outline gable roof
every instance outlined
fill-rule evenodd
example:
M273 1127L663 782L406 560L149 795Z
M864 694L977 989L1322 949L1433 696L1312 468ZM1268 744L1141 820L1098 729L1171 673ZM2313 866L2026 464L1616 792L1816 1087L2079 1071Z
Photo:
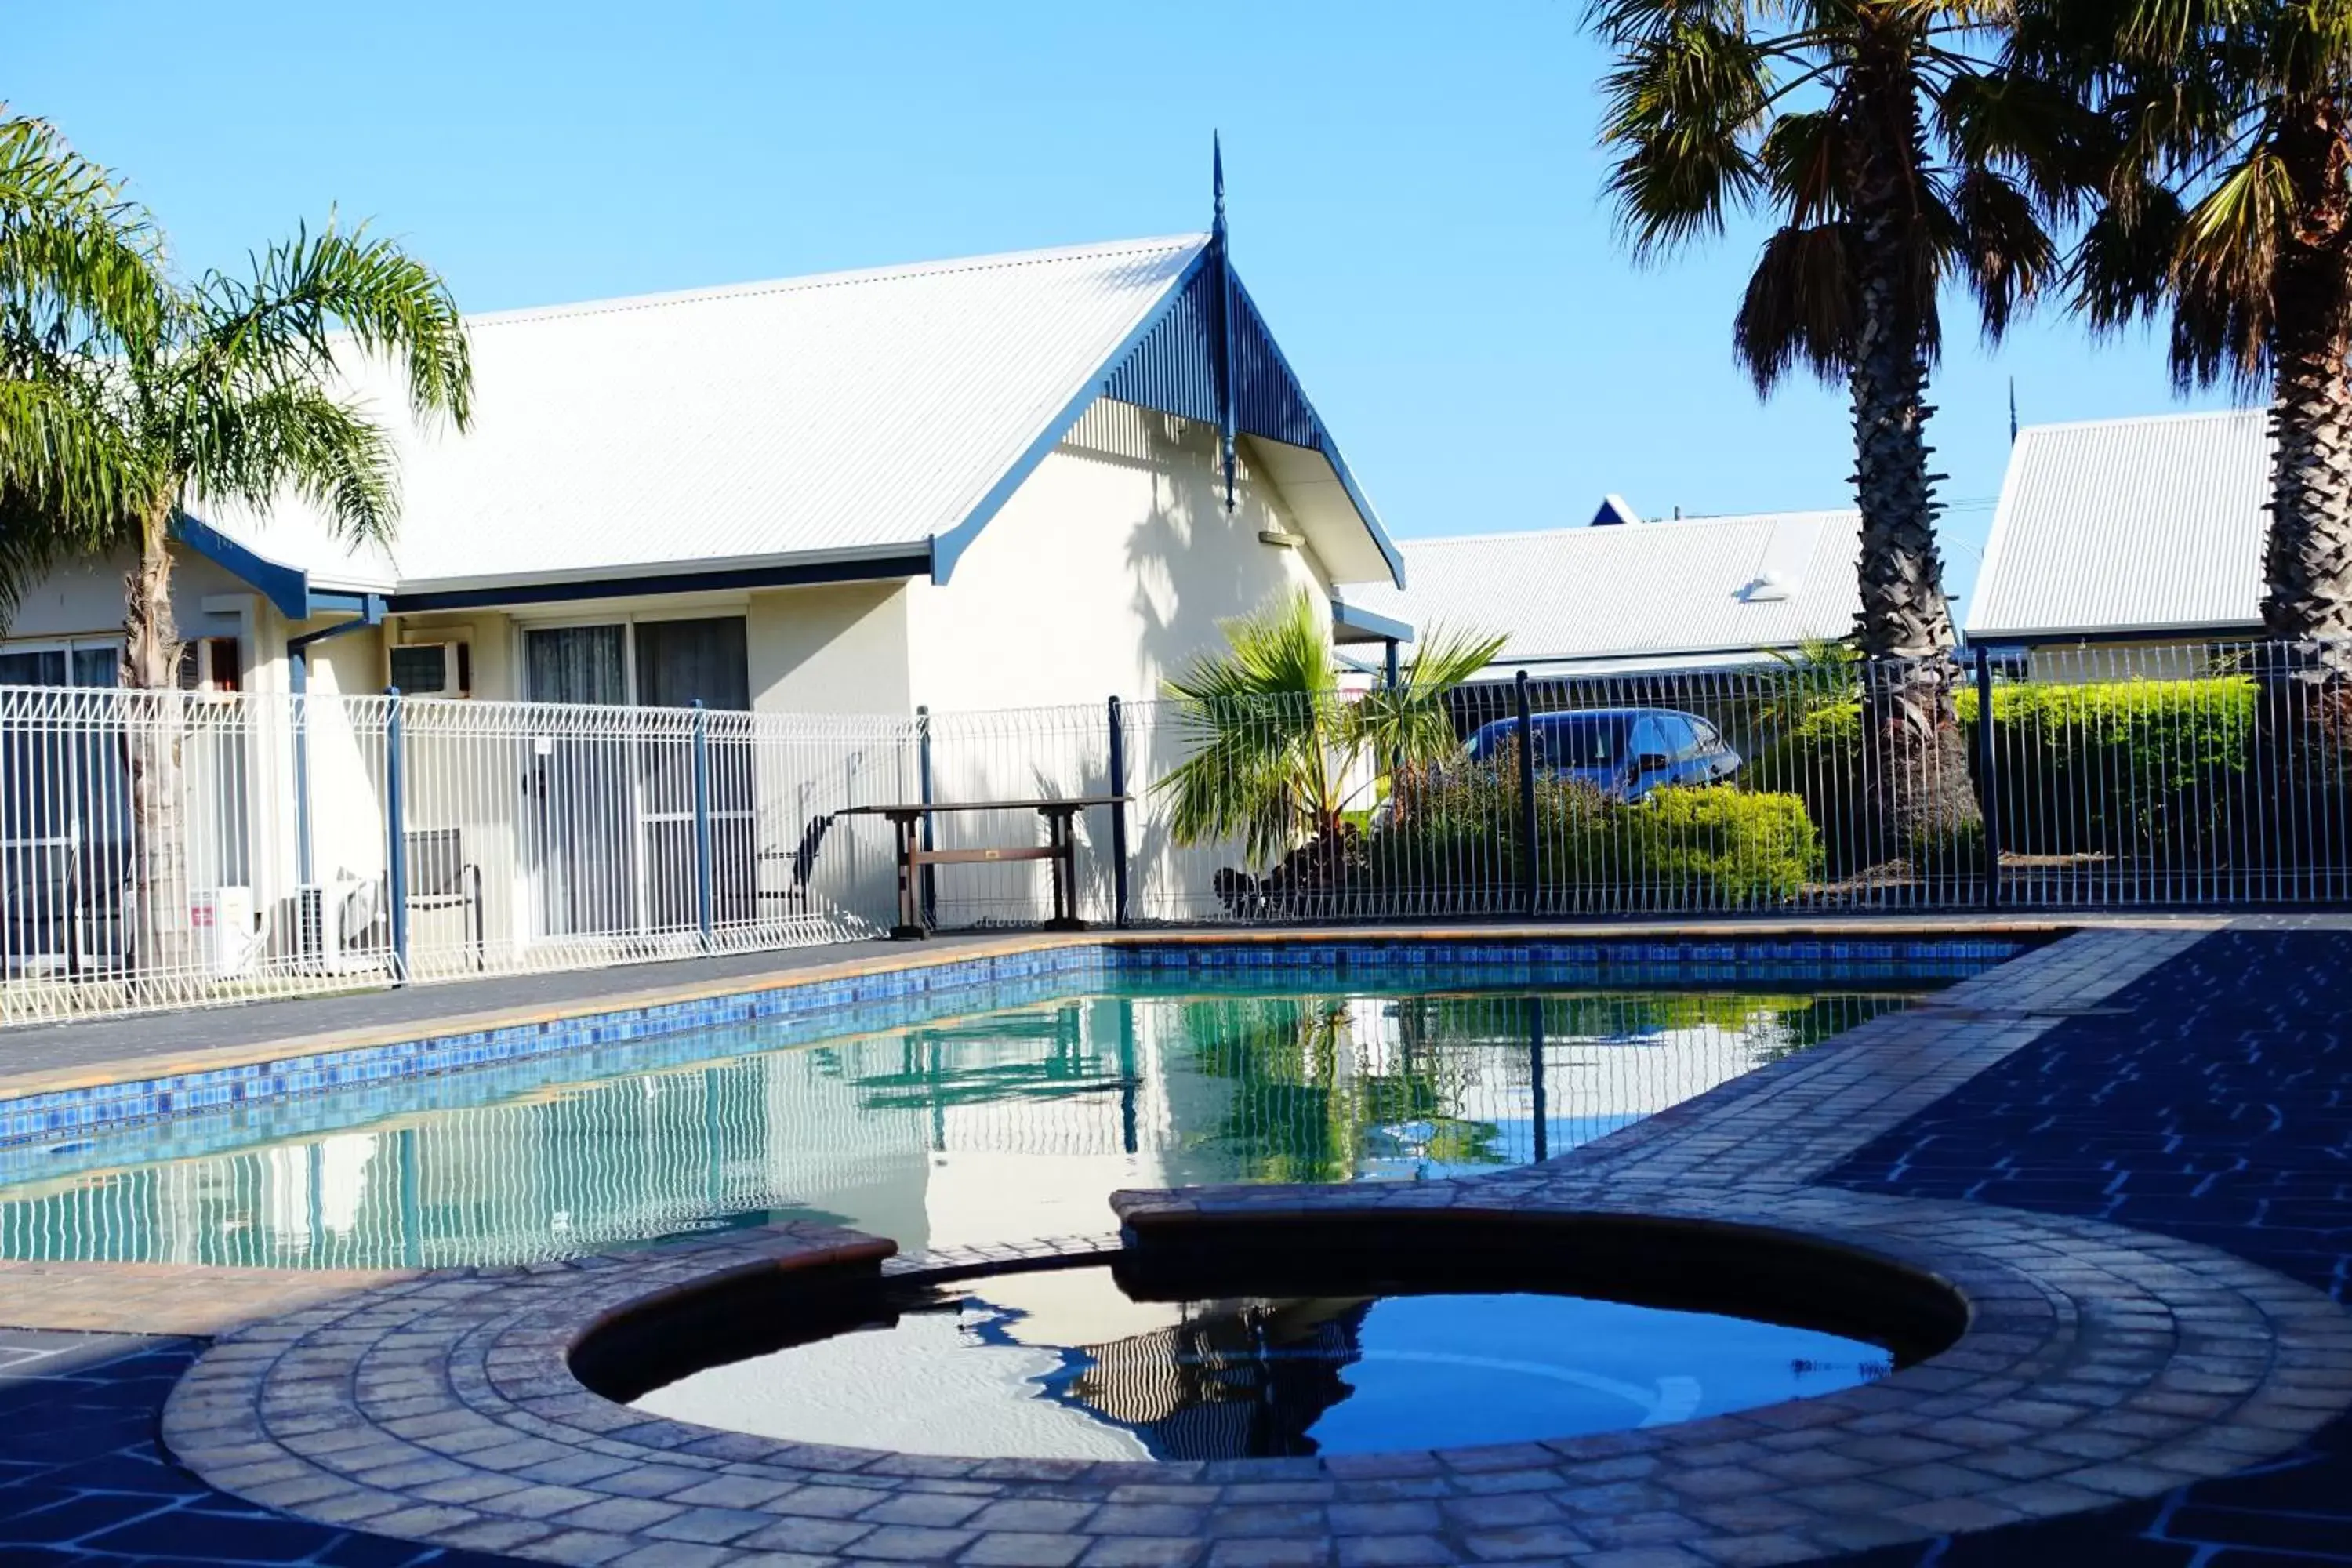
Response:
M1792 648L1809 637L1839 637L1852 631L1859 605L1856 574L1860 519L1853 511L1806 511L1686 519L1473 537L1405 541L1402 547L1411 574L1408 590L1376 587L1348 592L1346 604L1412 623L1425 637L1433 626L1506 635L1507 642L1492 668L1570 665L1630 668L1749 661L1766 648Z
M2259 627L2271 451L2265 412L2248 410L2160 416L2034 426L2018 433L1964 627L1971 641L2059 640L2151 632L2238 632Z
M961 550L1147 342L1162 342L1214 268L1208 237L1186 236L858 271L470 318L478 397L468 433L419 431L404 416L397 384L380 374L358 390L395 435L404 499L398 539L391 547L352 549L330 537L314 510L289 497L260 514L199 503L188 542L267 585L289 614L305 609L310 589L392 595L394 606L529 585L681 578L786 564L842 574L948 576ZM1283 363L1277 391L1306 409L1307 430L1243 430L1341 580L1392 575L1392 548ZM1280 444L1303 433L1311 444L1294 453ZM1312 493L1326 475L1339 501Z

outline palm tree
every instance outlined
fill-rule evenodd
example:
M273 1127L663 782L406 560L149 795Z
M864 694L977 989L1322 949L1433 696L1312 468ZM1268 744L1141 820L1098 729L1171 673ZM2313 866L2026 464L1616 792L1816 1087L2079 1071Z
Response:
M2270 636L2295 641L2352 638L2352 5L2332 0L2021 0L2013 47L2017 68L2069 86L2105 122L2104 157L2083 183L2102 204L2074 259L2074 301L2096 328L2112 331L2169 310L2171 373L2179 390L2229 382L2242 393L2269 389L2274 448L2262 618ZM2332 653L2330 662L2352 670L2352 648Z
M1997 8L1963 0L1595 0L1589 19L1618 57L1608 79L1603 143L1616 155L1610 184L1633 249L1645 259L1720 232L1734 207L1767 214L1774 222L1734 321L1734 353L1765 395L1800 366L1850 392L1861 516L1859 648L1874 662L1869 685L1881 839L1944 833L1976 820L1955 706L1954 626L1942 584L1927 431L1927 375L1941 347L1940 291L1955 277L1973 293L1985 333L1995 338L2039 289L2054 257L2039 210L2065 193L2037 158L2049 96L1999 71L1984 24Z
M19 593L59 554L100 539L129 507L123 481L129 471L119 431L62 367L152 338L157 323L156 239L146 216L124 201L110 173L76 153L48 123L0 110L0 627L5 627Z
M1348 837L1346 816L1370 790L1378 765L1404 766L1441 760L1460 747L1444 696L1490 663L1505 640L1431 629L1401 682L1350 700L1342 697L1328 630L1308 591L1302 588L1270 604L1254 616L1223 623L1229 648L1202 657L1166 686L1191 748L1189 756L1154 785L1172 795L1171 832L1182 845L1239 837L1250 861L1266 864L1306 844L1335 856Z
M190 958L185 861L179 804L181 713L175 686L180 643L171 605L172 534L192 505L229 503L260 510L292 494L306 501L338 533L352 540L388 541L398 515L397 479L390 439L348 380L367 361L387 362L404 381L405 400L419 419L467 423L472 379L464 325L440 278L392 243L330 224L321 234L304 230L254 258L248 276L208 272L187 285L159 280L153 295L153 330L58 363L53 377L75 405L92 411L109 432L111 492L122 500L98 531L68 531L67 542L83 551L134 553L137 563L128 578L123 685L145 693L130 756L137 900L133 953L142 971L175 972Z

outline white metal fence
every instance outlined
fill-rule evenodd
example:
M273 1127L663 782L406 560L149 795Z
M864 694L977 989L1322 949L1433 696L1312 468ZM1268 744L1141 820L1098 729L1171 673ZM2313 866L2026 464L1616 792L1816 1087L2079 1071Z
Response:
M1204 706L1169 700L898 718L100 689L0 689L0 1021L26 1021L379 984L814 943L880 934L898 921L899 877L887 822L850 808L1128 796L1075 814L1076 914L1093 922L1271 921L1848 909L2036 909L2338 902L2352 889L2352 664L2340 650L2255 642L2189 647L2087 647L1893 665L1844 660L1485 683L1436 697L1393 691ZM1035 924L1049 910L1046 869L1019 859L928 866L910 879L919 912L940 928ZM923 817L920 843L946 852L1035 847L1047 829L1031 805Z
M914 727L906 720L358 698L0 688L0 1021L17 1022L421 981L840 941L886 930L896 882L886 835L842 806L905 798L915 786Z

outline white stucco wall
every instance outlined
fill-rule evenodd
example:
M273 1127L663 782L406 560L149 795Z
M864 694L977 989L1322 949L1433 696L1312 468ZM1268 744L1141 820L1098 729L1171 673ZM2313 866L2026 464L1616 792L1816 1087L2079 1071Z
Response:
M974 800L1105 793L1108 783L1104 702L1111 694L1147 706L1194 657L1226 647L1222 624L1303 587L1326 616L1330 585L1310 547L1265 543L1261 531L1299 531L1276 486L1243 462L1236 512L1224 511L1215 430L1127 405L1098 401L965 552L946 586L918 583L908 589L912 698L933 710L935 799ZM943 867L937 876L942 922L1029 921L1046 912L1046 872L1034 863ZM1130 812L1130 859L1135 900L1207 899L1208 877L1235 856L1175 847L1165 830L1164 796L1141 798ZM1096 808L1079 817L1081 914L1103 919L1111 908L1110 814ZM1137 794L1177 759L1182 738L1142 706L1129 710L1127 786ZM941 817L940 839L946 846L1018 845L1041 834L1034 812ZM973 710L1067 705L1059 714L967 719Z
M760 710L904 715L910 710L908 613L910 585L900 581L778 589L753 593L747 616L747 654L754 707Z
M1297 531L1276 489L1244 461L1236 513L1223 512L1215 431L1210 427L1104 399L1096 404L969 547L947 584L910 584L908 612L913 700L940 711L1155 696L1167 677L1201 651L1223 646L1219 621L1252 612L1276 594L1304 585L1326 605L1329 584L1309 550L1263 543L1261 531Z
M110 557L65 561L26 589L0 635L5 641L66 638L120 638L124 619L127 575L135 563L128 552ZM247 636L250 630L233 611L206 611L205 599L235 595L250 603L255 597L253 589L205 558L174 548L173 583L173 613L183 638ZM249 660L252 647L243 650Z

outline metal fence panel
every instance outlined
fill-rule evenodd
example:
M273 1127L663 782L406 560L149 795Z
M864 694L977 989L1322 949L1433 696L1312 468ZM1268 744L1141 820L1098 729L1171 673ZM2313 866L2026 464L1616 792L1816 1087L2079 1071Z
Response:
M1045 842L1040 800L1129 795L1076 813L1077 916L1141 924L1701 915L1801 911L2211 908L2340 902L2352 896L2352 650L2252 641L2185 647L2089 646L1871 663L1836 653L1709 668L1528 675L1429 696L1387 688L1204 704L1175 699L895 718L339 697L0 688L0 1022L24 1022L390 984L832 942L881 934L897 921L898 871L888 824L848 807L949 805L918 829L926 846L971 857L918 873L918 908L940 929L1036 925L1053 908L1047 863L988 858Z
M344 697L0 688L0 1022L25 1022L423 981L826 942L877 934L890 921L894 872L885 833L842 807L901 798L913 784L914 728L907 720Z

